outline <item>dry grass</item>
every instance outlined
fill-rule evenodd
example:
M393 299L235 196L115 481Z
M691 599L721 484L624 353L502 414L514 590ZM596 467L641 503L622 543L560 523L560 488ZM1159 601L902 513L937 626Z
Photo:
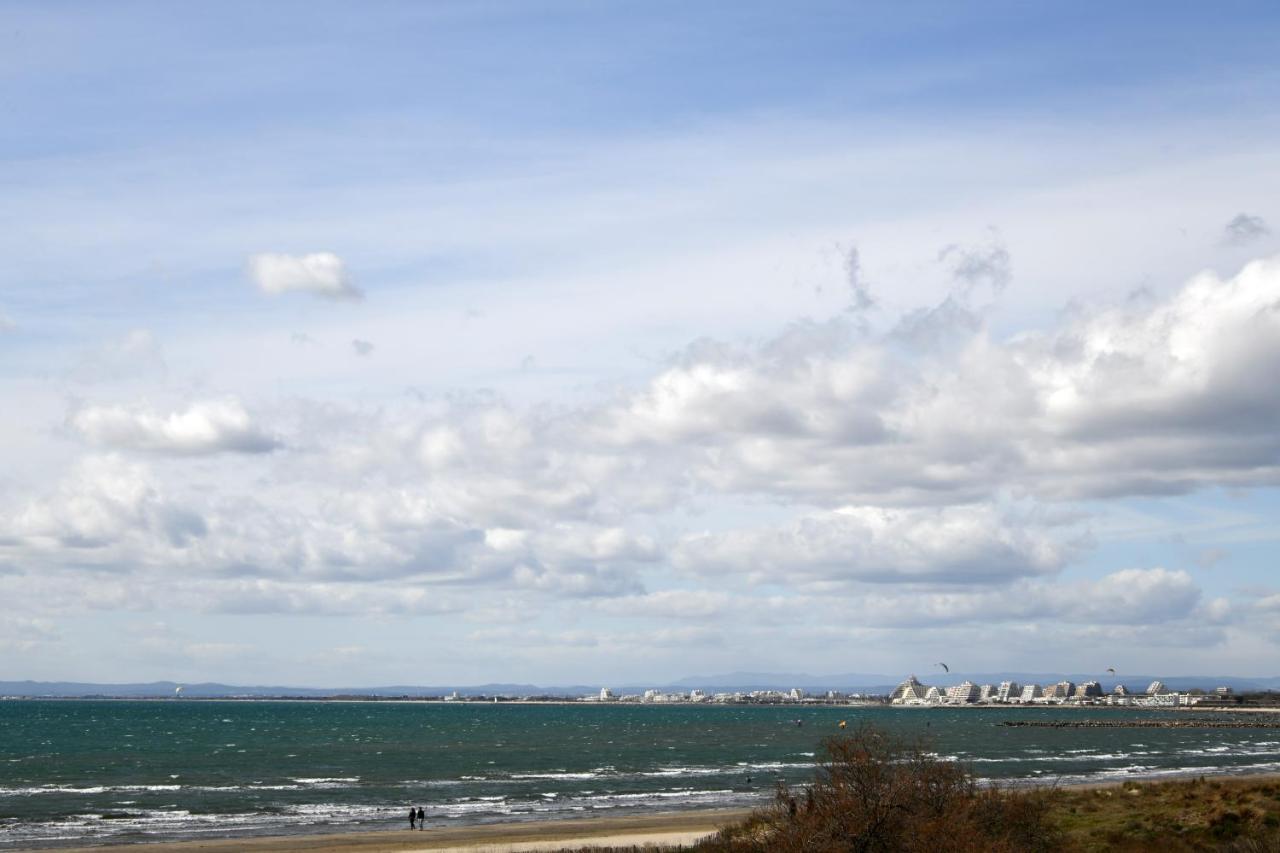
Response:
M1127 851L1148 850L1157 843L1163 853L1210 850L1280 852L1280 784L1272 780L1226 779L1221 778L1159 783L1128 783L1122 786L1087 790L1060 790L1053 795L1051 814L1066 836L1068 849L1083 851Z

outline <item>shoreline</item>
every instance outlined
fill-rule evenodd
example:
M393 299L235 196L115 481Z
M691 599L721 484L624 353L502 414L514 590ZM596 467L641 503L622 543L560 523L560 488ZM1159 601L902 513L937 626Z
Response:
M657 812L653 814L531 820L461 826L448 826L413 832L407 828L304 834L253 835L210 839L110 842L70 847L9 848L14 850L37 851L57 850L61 853L94 853L115 849L145 850L154 853L187 853L191 851L274 853L297 850L348 853L431 851L437 853L452 851L491 851L497 853L524 851L551 851L589 845L634 846L651 845L659 849L685 846L751 814L752 809L707 809Z
M853 710L881 709L895 711L926 711L949 710L971 712L1008 712L1030 710L1117 712L1139 712L1178 715L1193 713L1226 714L1280 714L1280 705L1243 705L1208 703L1188 706L1083 704L1071 702L1049 703L987 703L893 704L881 701L837 700L758 702L680 702L601 701L563 697L547 699L502 698L498 701L471 699L452 700L436 698L355 696L300 697L294 696L194 696L177 699L171 696L0 696L0 702L130 702L176 704L265 704L269 703L415 705L463 707L538 706L565 706L591 708L661 708L684 707L736 709L765 708L797 710Z
M644 814L506 821L498 823L437 827L422 831L399 829L354 829L334 832L256 835L198 839L109 841L75 846L8 848L17 851L58 851L62 853L101 853L115 849L146 851L150 853L189 853L193 851L268 853L301 850L322 853L429 853L541 853L592 846L637 847L650 846L656 850L680 849L750 816L755 808L720 808L667 811ZM1190 773L1173 777L1151 777L1063 782L1051 779L1037 780L1031 785L1008 784L1008 780L992 780L1003 788L1065 793L1164 785L1192 785L1202 778L1209 781L1247 783L1280 782L1280 770L1249 772Z

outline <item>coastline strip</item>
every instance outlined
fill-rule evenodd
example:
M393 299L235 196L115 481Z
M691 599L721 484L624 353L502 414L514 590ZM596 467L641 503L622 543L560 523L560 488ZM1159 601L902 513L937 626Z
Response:
M322 853L409 853L416 851L435 853L523 853L527 851L549 851L593 845L676 847L687 845L751 814L748 809L715 809L637 815L514 822L496 824L434 828L419 832L407 829L360 831L333 834L257 836L163 842L116 843L59 849L59 853L102 853L103 849L125 848L160 853L190 853L194 851L281 853L285 851L318 851Z
M1101 720L1097 719L1083 720L1003 720L999 725L1006 727L1029 728L1204 728L1225 729L1269 729L1280 728L1280 721L1197 719L1167 719L1155 720L1143 719Z

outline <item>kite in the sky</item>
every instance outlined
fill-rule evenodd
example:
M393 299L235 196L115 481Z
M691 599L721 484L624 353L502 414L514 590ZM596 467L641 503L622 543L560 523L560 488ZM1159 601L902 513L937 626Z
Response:
M948 674L950 671L949 667L946 663L940 662L935 665L942 667Z

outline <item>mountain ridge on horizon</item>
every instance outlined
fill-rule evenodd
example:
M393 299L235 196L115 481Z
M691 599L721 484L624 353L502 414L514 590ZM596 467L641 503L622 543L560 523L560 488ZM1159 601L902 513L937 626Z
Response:
M726 691L777 689L834 690L886 693L908 676L851 673L820 676L803 673L775 673L743 671L709 676L690 676L667 682L606 685L537 685L528 683L496 682L477 685L388 685L364 687L316 687L268 685L236 685L213 682L188 682L166 681L110 683L30 680L0 681L0 696L69 698L94 696L147 698L173 696L180 685L184 696L204 698L227 697L275 697L320 698L332 696L441 696L456 692L461 696L526 695L584 696L594 694L603 686L609 686L616 693L635 693L646 689L675 690L704 689ZM1280 676L1263 677L1212 675L1166 676L1136 673L1107 678L1132 689L1142 689L1157 678L1173 689L1230 687L1237 690L1263 690L1280 688ZM958 671L915 674L924 682L957 683L965 680L995 684L1005 680L1041 684L1069 680L1077 682L1100 678L1097 673L1005 672L966 672Z

